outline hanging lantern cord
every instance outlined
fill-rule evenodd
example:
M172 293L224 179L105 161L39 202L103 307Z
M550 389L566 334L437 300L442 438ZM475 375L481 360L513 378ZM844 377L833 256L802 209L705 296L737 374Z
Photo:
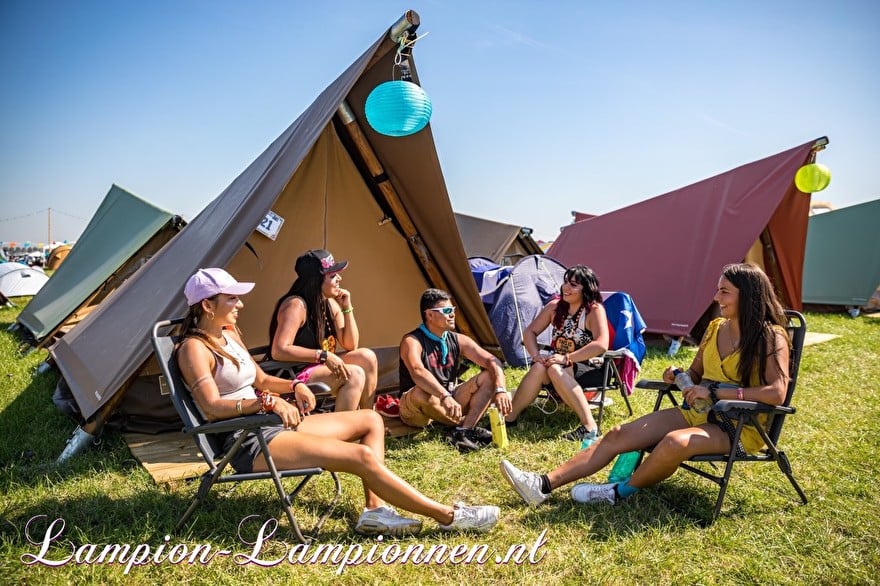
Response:
M395 79L395 71L399 72L401 81L412 81L412 76L409 63L409 57L412 53L412 49L418 39L426 37L428 33L422 35L417 37L414 32L411 40L409 31L405 31L400 35L399 43L395 56L392 74L392 79Z

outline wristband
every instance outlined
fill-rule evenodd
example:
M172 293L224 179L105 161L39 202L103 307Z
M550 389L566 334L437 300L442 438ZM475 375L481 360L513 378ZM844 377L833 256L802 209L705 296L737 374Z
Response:
M447 398L453 398L454 400L454 396L453 393L447 391L441 398L441 402Z
M236 404L236 409L237 415L241 416L243 414L242 407L242 401L243 400L239 399Z
M348 314L353 312L353 306L349 306L348 308L344 309L341 310L341 313L344 314Z
M507 393L507 389L501 386L497 386L495 390L495 394Z
M322 364L326 363L328 356L328 352L325 350L321 350L319 354L318 355L318 362Z
M737 400L744 400L744 389L741 387L740 386L737 390Z

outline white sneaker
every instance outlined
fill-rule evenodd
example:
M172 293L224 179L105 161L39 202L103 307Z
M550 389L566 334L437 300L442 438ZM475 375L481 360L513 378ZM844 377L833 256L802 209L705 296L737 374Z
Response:
M522 471L518 469L505 459L500 462L500 468L503 476L527 504L534 506L540 504L550 496L541 491L541 480L539 475L535 473Z
M616 504L616 494L614 488L615 484L611 483L605 484L579 483L574 486L571 490L571 496L574 501L588 504L592 503L607 502L611 504Z
M355 532L365 535L385 535L399 537L418 533L422 527L422 520L414 519L401 516L391 507L384 505L373 509L363 511L355 527Z
M500 514L500 509L496 506L469 506L460 502L454 504L453 519L452 524L446 525L439 525L442 530L450 531L454 530L463 531L469 531L486 532L490 530L497 524Z

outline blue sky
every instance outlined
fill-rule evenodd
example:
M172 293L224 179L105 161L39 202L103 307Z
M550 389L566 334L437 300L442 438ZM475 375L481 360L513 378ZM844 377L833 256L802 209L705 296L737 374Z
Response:
M147 2L3 0L0 13L0 240L46 240L48 208L52 208L52 239L76 239L113 183L188 219L214 198L407 8L417 10L422 22L415 58L423 87L433 100L432 130L455 211L534 228L539 239L552 240L574 210L603 214L826 135L831 143L818 159L832 170L831 186L813 197L841 208L880 197L874 142L880 134L880 2L806 0L558 2L427 0L409 2L337 0L310 1L152 0Z

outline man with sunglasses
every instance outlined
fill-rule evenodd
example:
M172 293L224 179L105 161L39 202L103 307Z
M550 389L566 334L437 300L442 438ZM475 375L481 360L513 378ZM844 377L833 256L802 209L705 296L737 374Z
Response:
M474 451L487 446L492 440L491 432L476 425L491 404L495 404L503 417L511 411L511 402L500 361L469 337L455 332L455 309L447 292L437 289L428 289L421 295L420 308L422 322L418 327L404 336L401 342L399 367L400 387L404 392L400 400L400 418L406 424L415 427L426 427L433 419L446 426L443 437L463 453ZM459 385L457 378L462 357L481 367L480 373Z

